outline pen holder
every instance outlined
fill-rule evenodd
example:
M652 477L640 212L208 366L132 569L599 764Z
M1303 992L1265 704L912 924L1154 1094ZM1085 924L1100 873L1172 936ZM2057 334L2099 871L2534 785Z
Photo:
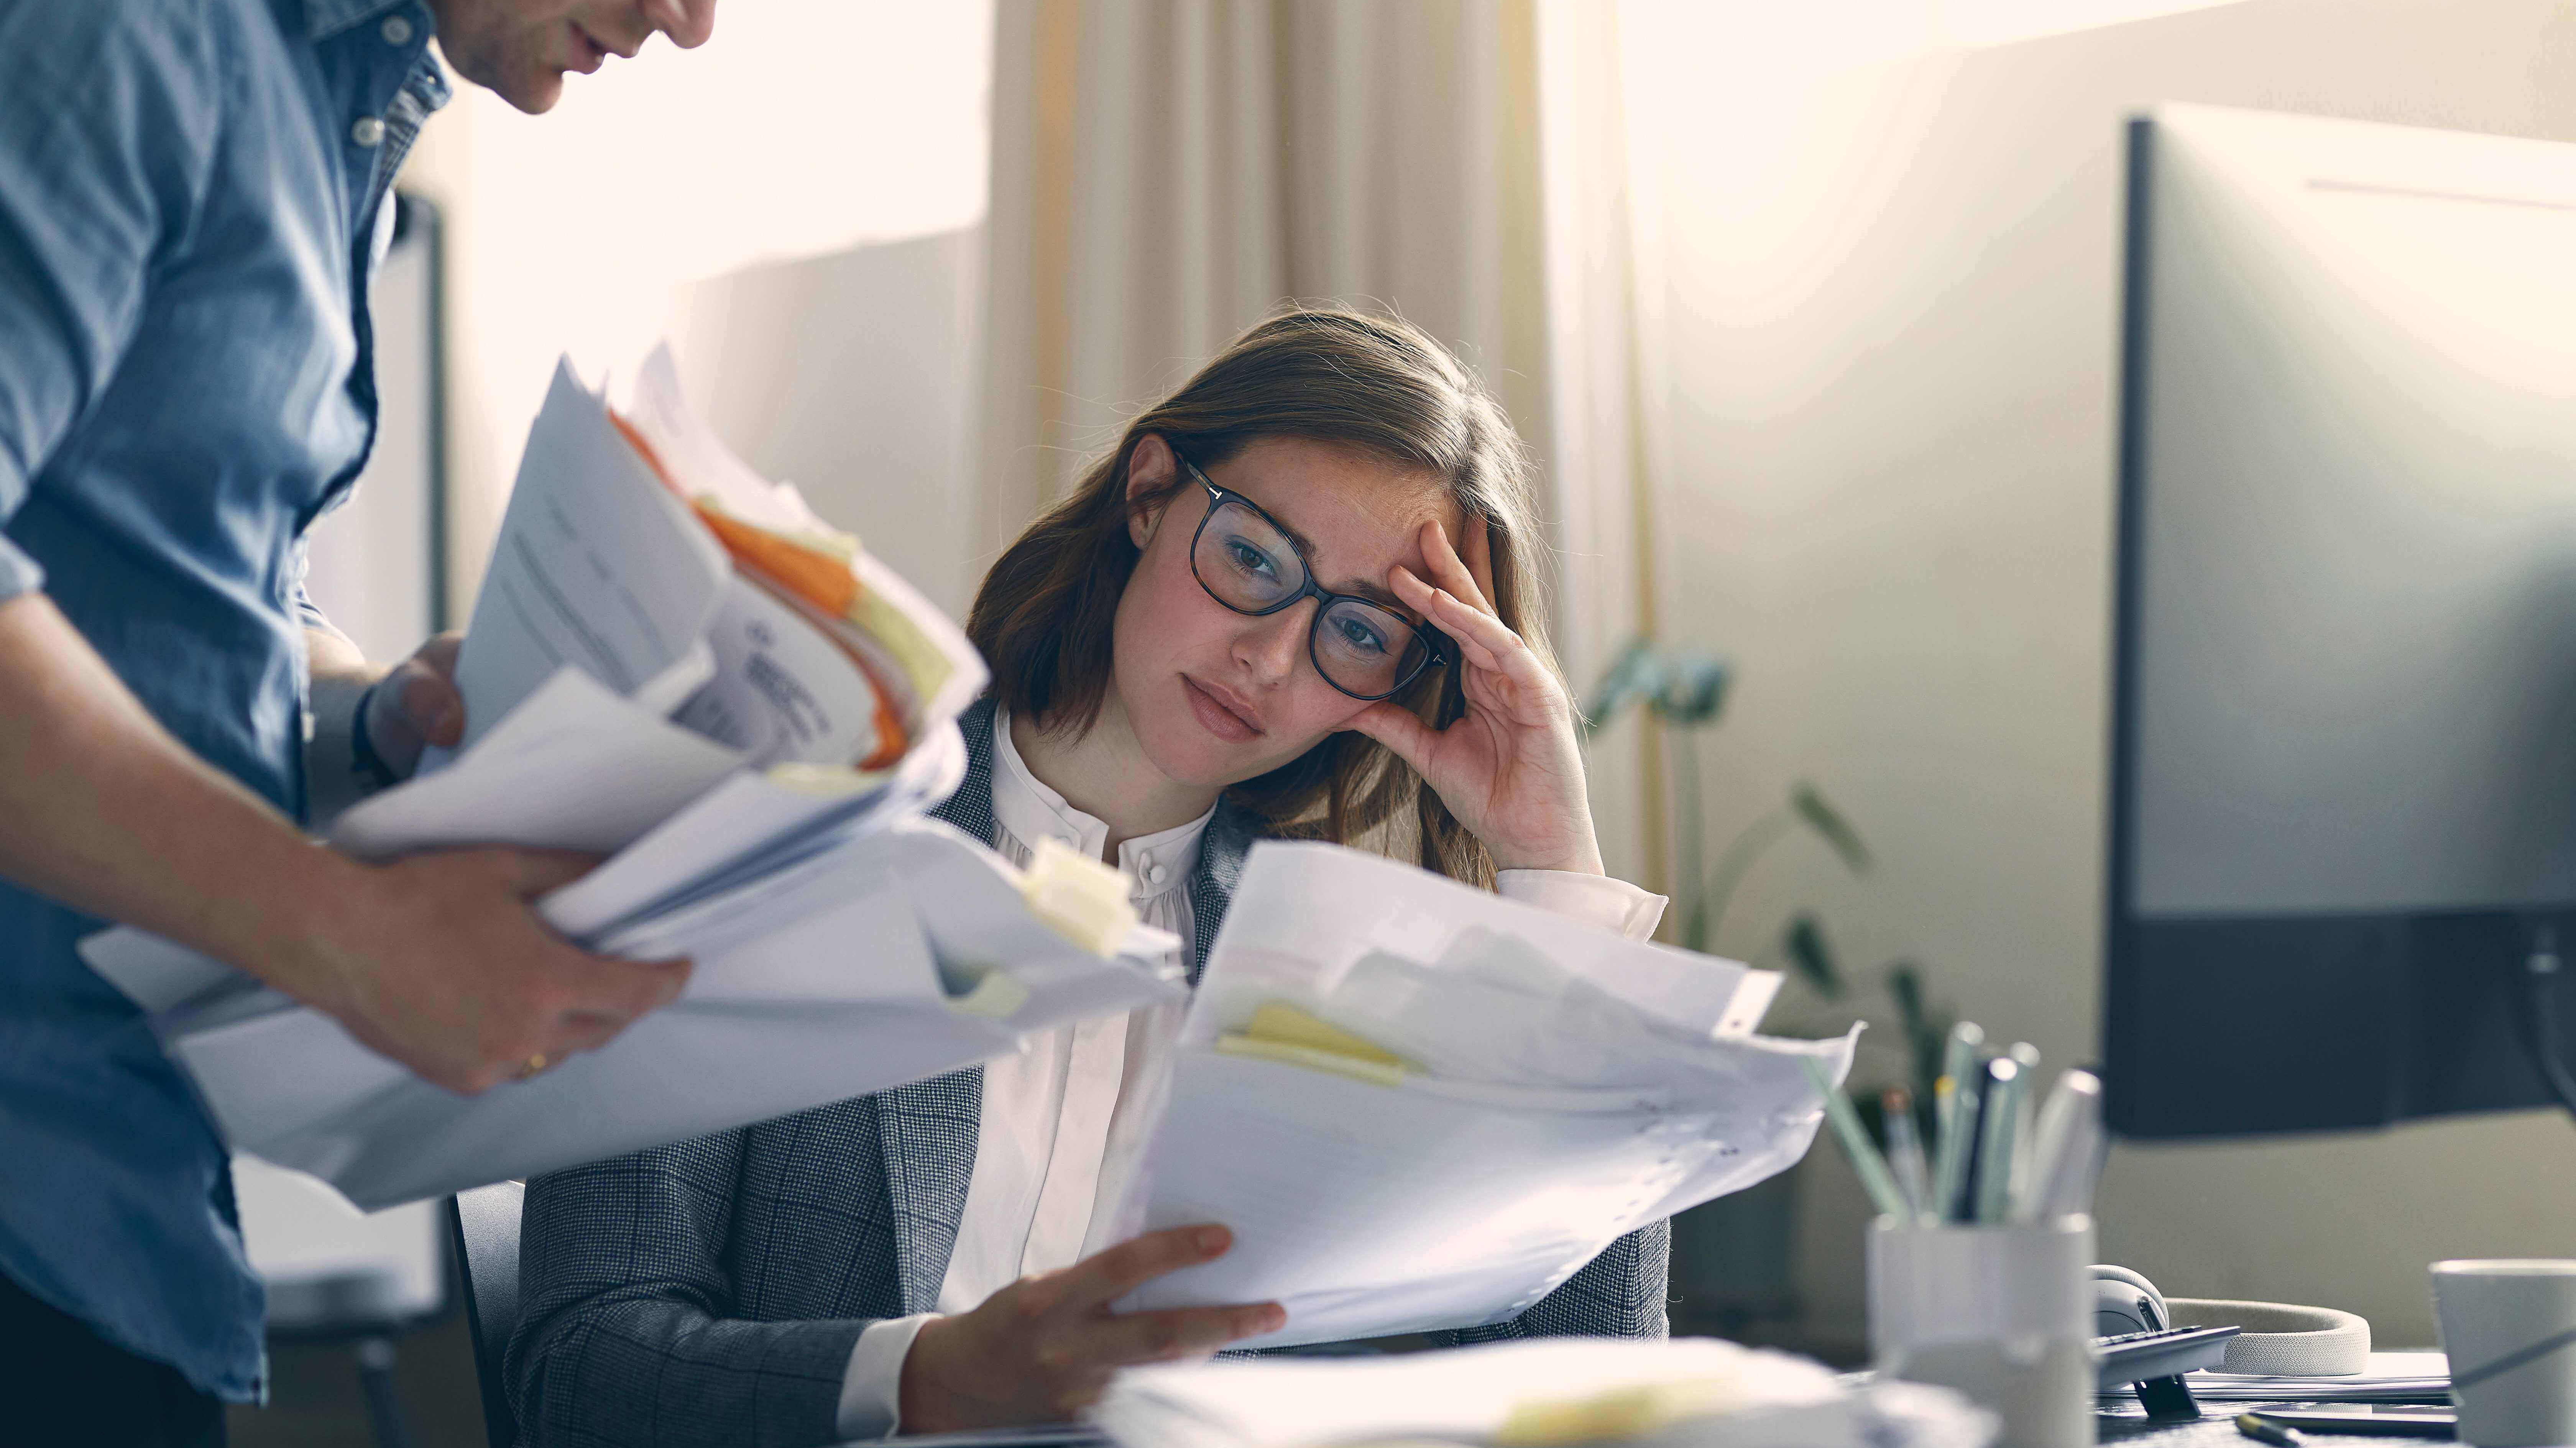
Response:
M2090 1351L2093 1311L2090 1267L2095 1251L2091 1217L2075 1215L2033 1224L1920 1226L1882 1217L1868 1231L1867 1258L1870 1335L1876 1370L1885 1376L1952 1388L2001 1417L2001 1448L2087 1448L2095 1442L2096 1378Z

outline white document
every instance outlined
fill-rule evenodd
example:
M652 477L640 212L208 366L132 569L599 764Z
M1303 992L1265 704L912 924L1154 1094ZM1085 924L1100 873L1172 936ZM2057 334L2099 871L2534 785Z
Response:
M2186 1383L2195 1398L2215 1402L2415 1402L2445 1399L2451 1385L2447 1356L2441 1351L2371 1351L2365 1370L2358 1374L2263 1375L2197 1370L2186 1375ZM2130 1382L2101 1394L2105 1402L2136 1403L2136 1384Z
M158 1014L206 999L217 993L256 988L256 983L240 972L216 960L152 934L128 927L117 927L86 937L77 947L85 962L147 1014Z
M1994 1436L1995 1418L1948 1390L1895 1382L1853 1388L1813 1361L1707 1338L1658 1341L1563 1338L1400 1355L1239 1361L1130 1369L1117 1376L1088 1417L1126 1448L1332 1448L1352 1444L1491 1443L1520 1415L1580 1421L1587 1403L1616 1403L1616 1420L1648 1419L1637 1442L1717 1448L1981 1448Z
M633 1025L609 1046L468 1101L431 1086L359 1044L338 1024L214 960L127 928L82 941L84 959L144 1009L233 1148L320 1177L366 1208L559 1168L882 1089L965 1066L1011 1047L1021 1033L1176 997L1162 959L1177 942L1141 927L1114 958L1079 949L1030 911L1013 870L980 844L918 817L957 788L966 763L955 719L987 678L964 634L886 568L812 516L792 487L760 480L686 413L667 355L645 376L636 444L562 367L533 433L459 664L470 741L440 767L347 811L331 842L363 859L473 843L568 848L612 856L587 876L537 902L543 919L588 949L632 959L693 958L697 968L680 1002ZM734 558L678 490L773 533ZM771 566L845 608L834 618L772 586Z
M807 788L754 772L736 773L684 807L602 866L545 898L540 911L550 923L575 941L594 942L608 933L694 899L713 885L775 869L791 851L819 848L835 833L859 833L947 798L962 780L965 764L964 744L953 722L942 720L892 774L878 779L851 777L848 788Z
M1523 1312L1627 1231L1784 1171L1807 1151L1823 1113L1800 1059L1823 1058L1837 1081L1849 1068L1853 1038L1789 1042L1750 1033L1778 980L1737 964L1634 941L1389 861L1326 844L1257 844L1179 1039L1176 1064L1144 1166L1120 1216L1121 1234L1208 1221L1229 1226L1237 1242L1220 1260L1154 1280L1122 1304L1142 1308L1279 1300L1289 1311L1285 1328L1243 1346L1285 1345L1487 1324ZM1406 1060L1394 1080L1233 1053L1223 1042L1269 1003L1289 1005Z
M1617 999L1694 1034L1740 1036L1752 1032L1778 989L1779 975L1650 942L1640 942L1537 906L1518 902L1364 852L1329 845L1264 842L1230 908L1218 948L1284 951L1284 976L1249 963L1218 974L1213 957L1192 1024L1213 1041L1218 1020L1231 1019L1285 989L1311 1004L1321 1004L1364 959L1375 954L1428 963L1448 957L1463 939L1498 938L1519 943L1518 963L1588 982Z
M1124 956L1103 959L1073 946L1028 914L989 850L935 821L916 821L852 840L804 868L784 898L768 881L770 909L746 913L714 903L689 920L615 943L639 955L692 954L697 968L680 1001L635 1023L608 1047L470 1099L431 1086L357 1043L332 1019L257 988L208 1008L186 1006L154 1023L233 1147L324 1180L364 1210L558 1169L873 1092L961 1067L1012 1049L1021 1033L1179 998L1184 988L1157 960L1176 943L1165 933L1140 930ZM974 942L975 955L951 954L941 938Z
M954 718L978 695L988 677L981 658L963 634L900 576L813 512L793 483L767 481L741 462L686 405L668 346L655 348L639 372L627 420L674 481L715 514L844 562L859 586L846 611L837 615L778 580L743 575L744 588L730 589L709 629L716 657L714 674L688 706L692 726L747 751L759 765L785 761L849 765L878 757L889 715L900 720L912 744L928 721ZM882 699L886 710L869 719L870 703Z
M878 694L848 656L827 636L807 624L790 603L750 578L736 576L708 628L715 669L711 679L683 705L676 718L691 731L735 749L764 764L785 761L838 764L871 757L878 747Z
M606 854L619 851L745 765L744 756L612 693L575 667L566 664L447 769L364 800L339 816L330 841L359 858L379 859L423 849L499 842Z
M459 659L457 681L468 710L464 747L470 747L565 664L576 667L621 697L639 697L666 713L705 680L713 665L703 638L733 574L724 550L618 432L599 398L583 388L563 361L531 433Z
M693 494L707 498L729 514L775 533L847 538L815 513L792 482L770 480L740 461L688 407L675 360L667 343L655 346L637 372L629 419L674 476L686 479Z

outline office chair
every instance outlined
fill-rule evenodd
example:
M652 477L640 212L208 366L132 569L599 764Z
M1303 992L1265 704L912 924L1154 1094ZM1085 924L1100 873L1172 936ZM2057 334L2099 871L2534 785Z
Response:
M425 1205L357 1218L328 1187L243 1155L232 1162L232 1186L246 1251L267 1292L266 1334L272 1345L305 1344L353 1358L374 1448L410 1448L413 1441L397 1390L395 1367L400 1339L446 1319L459 1299L450 1281L436 1207Z
M503 1372L503 1356L519 1313L519 1240L525 1183L509 1181L461 1193L449 1199L447 1214L452 1243L463 1272L464 1302L471 1332L490 1448L515 1448L516 1426Z

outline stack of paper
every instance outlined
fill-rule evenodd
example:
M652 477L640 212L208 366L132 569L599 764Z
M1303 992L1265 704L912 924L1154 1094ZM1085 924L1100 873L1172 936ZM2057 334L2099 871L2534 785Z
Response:
M1244 1346L1284 1345L1487 1324L1521 1313L1628 1231L1785 1170L1811 1145L1823 1108L1800 1059L1821 1058L1837 1081L1848 1070L1854 1038L1791 1042L1751 1034L1778 985L1778 975L1617 935L1379 858L1325 844L1256 845L1186 1022L1157 1128L1118 1221L1128 1231L1216 1221L1235 1231L1235 1246L1219 1260L1157 1279L1125 1301L1130 1308L1282 1301L1286 1327Z
M1730 1448L1982 1448L1995 1436L1995 1418L1947 1390L1894 1382L1853 1388L1814 1362L1706 1338L1661 1342L1555 1339L1411 1355L1232 1362L1129 1370L1116 1378L1090 1417L1125 1448L1323 1448L1327 1445L1427 1441L1523 1448L1606 1442Z
M1020 1033L1176 997L1170 935L1136 926L1117 877L1097 862L1050 860L1026 877L977 842L918 816L957 786L964 758L954 719L985 682L983 665L956 627L861 549L730 456L683 408L667 354L645 368L632 415L620 419L562 368L534 429L459 662L470 727L461 753L342 816L330 839L363 858L447 845L503 843L612 853L605 865L539 903L542 917L587 948L633 959L694 958L687 993L607 1047L468 1101L427 1084L352 1040L338 1024L219 964L134 930L109 931L82 944L87 960L145 1008L234 1148L325 1179L362 1207L376 1207L593 1160L921 1079L1009 1050ZM1093 893L1113 909L1078 908Z
M2354 1402L2437 1403L2449 1401L2451 1384L2446 1356L2438 1351L2372 1352L2367 1370L2358 1374L2269 1375L2197 1370L2184 1378L2194 1397L2211 1402ZM2137 1401L2134 1383L2103 1394L2106 1403Z

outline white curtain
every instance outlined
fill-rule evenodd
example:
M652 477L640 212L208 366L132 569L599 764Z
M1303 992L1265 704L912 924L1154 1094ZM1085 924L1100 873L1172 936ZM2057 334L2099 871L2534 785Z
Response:
M1540 0L1537 10L1544 280L1548 304L1546 381L1550 411L1547 452L1561 559L1557 624L1569 670L1579 690L1594 681L1630 639L1657 631L1653 483L1664 474L1663 264L1658 149L1665 138L1653 127L1635 124L1630 101L1641 39L1650 32L1620 23L1626 7L1603 0ZM1630 715L1596 738L1590 754L1590 783L1606 861L1613 872L1670 893L1674 886L1662 742L1641 717Z
M1641 480L1654 429L1639 417L1652 380L1639 366L1641 271L1633 263L1629 141L1619 121L1619 39L1614 6L1556 0L1002 0L997 22L977 534L996 551L1064 488L1135 410L1178 383L1236 332L1285 299L1389 306L1444 339L1482 373L1546 464L1542 504L1559 528L1556 637L1579 691L1648 618ZM1660 875L1649 760L1632 726L1595 747L1596 804L1614 870L1653 882Z

